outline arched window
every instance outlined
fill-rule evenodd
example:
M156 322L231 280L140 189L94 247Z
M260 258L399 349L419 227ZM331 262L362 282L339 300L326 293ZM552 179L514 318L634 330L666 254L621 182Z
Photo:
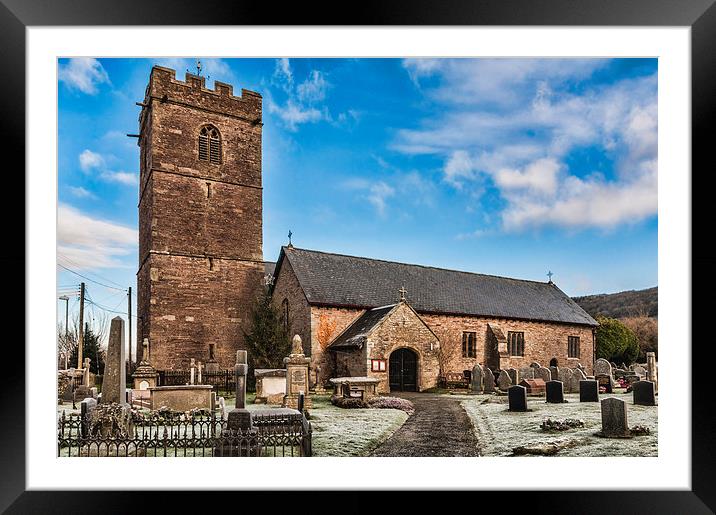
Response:
M205 126L200 130L199 139L199 160L207 161L213 164L221 164L221 138L218 129L212 126Z
M288 299L285 298L282 302L282 307L281 311L282 315L282 321L283 327L286 332L288 332L289 328L289 303Z

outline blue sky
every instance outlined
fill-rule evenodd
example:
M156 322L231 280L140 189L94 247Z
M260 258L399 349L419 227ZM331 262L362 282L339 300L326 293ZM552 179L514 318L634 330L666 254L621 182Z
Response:
M263 94L264 259L275 260L290 228L298 247L544 281L551 269L555 283L571 296L657 286L657 59L201 59L211 88L215 79ZM58 263L117 290L87 282L93 300L104 308L127 311L121 288L136 287L137 252L138 146L126 133L138 133L137 118L152 64L176 68L178 79L195 66L195 59L82 59L61 59L58 64ZM60 291L83 280L58 265ZM64 302L58 302L58 314L64 317Z

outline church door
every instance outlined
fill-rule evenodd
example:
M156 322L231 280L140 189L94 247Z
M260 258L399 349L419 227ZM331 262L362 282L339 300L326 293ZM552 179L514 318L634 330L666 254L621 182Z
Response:
M391 391L417 391L417 356L415 352L406 348L395 350L391 355L389 362L389 378Z

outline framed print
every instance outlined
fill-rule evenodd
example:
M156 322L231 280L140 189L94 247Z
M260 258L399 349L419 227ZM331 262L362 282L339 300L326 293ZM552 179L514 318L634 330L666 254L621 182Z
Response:
M50 7L5 0L1 8L6 70L4 103L7 155L24 156L28 256L9 256L7 266L26 267L26 351L7 370L3 505L10 512L41 511L60 502L61 511L87 511L87 498L58 491L79 489L121 500L121 490L349 490L357 501L365 490L462 490L548 501L558 512L603 513L605 492L629 511L708 513L714 509L708 363L693 320L709 306L692 295L710 284L704 238L694 238L692 225L708 219L705 180L711 157L716 9L711 2L454 2L432 7L410 4L357 11L351 21L297 16L293 7L267 16L221 4L207 10L186 2L131 5L57 2Z

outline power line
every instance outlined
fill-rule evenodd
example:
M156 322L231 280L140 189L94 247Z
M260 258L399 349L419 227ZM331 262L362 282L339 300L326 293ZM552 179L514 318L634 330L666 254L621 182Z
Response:
M57 254L64 259L70 264L75 266L81 269L81 265L72 259L58 251ZM92 271L92 276L93 275L105 281L120 287L122 287L122 285L103 276Z
M57 265L70 272L92 282L107 288L126 292L127 290L126 289L122 289L107 285L100 282L92 279L77 272L68 268L60 263L57 263Z

